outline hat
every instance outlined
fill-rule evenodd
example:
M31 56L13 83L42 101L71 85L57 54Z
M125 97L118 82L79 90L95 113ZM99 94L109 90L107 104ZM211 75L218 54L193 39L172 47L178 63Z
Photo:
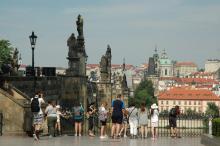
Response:
M57 105L56 108L60 109L61 108L60 105Z
M159 107L155 104L157 103L155 103L151 105L151 109L157 109Z

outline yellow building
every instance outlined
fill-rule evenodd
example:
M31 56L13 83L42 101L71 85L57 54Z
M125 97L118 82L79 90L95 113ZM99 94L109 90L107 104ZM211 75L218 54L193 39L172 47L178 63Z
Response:
M188 109L195 110L193 111L205 113L207 107L207 103L211 102L215 103L219 108L220 106L220 98L211 91L203 89L198 89L187 87L173 87L170 89L160 93L158 96L158 102L159 110L161 111L168 110L168 111L173 107L177 105L179 105L180 106L181 112L185 112Z

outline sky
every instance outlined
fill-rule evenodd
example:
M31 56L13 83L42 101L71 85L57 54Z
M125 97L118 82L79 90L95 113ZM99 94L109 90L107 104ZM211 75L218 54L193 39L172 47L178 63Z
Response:
M17 47L22 56L23 64L31 64L31 48L28 36L34 31L38 37L35 52L35 66L45 66L67 67L68 63L66 58L68 53L67 40L71 33L78 34L76 28L76 22L78 14L81 14L84 20L84 29L85 45L89 64L94 63L96 64L100 62L101 56L105 53L108 43L111 47L112 51L112 64L122 64L125 57L126 64L132 64L136 66L148 62L148 58L153 55L156 45L161 55L163 49L165 49L170 59L180 61L194 61L200 68L204 68L204 64L207 59L220 59L220 0L119 0L40 0L1 0L0 5L0 39L5 39L10 41L13 47Z

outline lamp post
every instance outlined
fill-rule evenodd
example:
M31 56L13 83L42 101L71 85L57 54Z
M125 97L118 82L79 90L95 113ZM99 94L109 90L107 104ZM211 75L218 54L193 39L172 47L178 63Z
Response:
M34 78L34 95L35 93L36 83L35 74L34 59L34 51L36 43L37 36L35 35L33 31L32 32L32 33L29 37L32 50L32 75Z

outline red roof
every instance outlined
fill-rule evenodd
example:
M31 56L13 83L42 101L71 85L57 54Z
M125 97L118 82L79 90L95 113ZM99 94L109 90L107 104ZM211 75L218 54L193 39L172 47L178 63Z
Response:
M87 67L90 68L95 68L101 66L98 64L87 64ZM123 66L123 64L112 64L111 67L114 68L122 68ZM127 69L133 68L135 66L128 64L126 64L125 67Z
M171 77L161 77L160 80L172 80L178 82L176 83L189 84L193 84L191 83L200 84L218 84L218 81L217 81L213 79L199 78L185 78Z
M220 101L220 97L219 97L212 92L212 91L205 89L200 89L181 87L173 87L172 89L159 93L158 98L158 100L210 100L216 100Z
M218 82L216 80L203 78L176 78L175 81L179 83L184 83L189 84L193 83L198 84L218 84Z
M93 68L99 67L99 64L87 64L86 67Z
M178 62L174 65L177 66L184 66L197 67L197 65L195 63L191 62Z
M195 73L191 73L191 75L195 75L204 76L210 76L214 74L213 72L193 72Z

